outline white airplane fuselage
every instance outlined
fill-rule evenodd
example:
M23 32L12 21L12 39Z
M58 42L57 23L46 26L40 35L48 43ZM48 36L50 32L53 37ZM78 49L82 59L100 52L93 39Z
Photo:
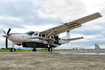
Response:
M39 36L33 36L25 34L19 33L11 33L9 37L8 38L9 40L16 44L22 44L24 42L41 42L43 40L39 40Z
M61 44L64 44L70 42L70 40L68 41L68 39L70 39L70 37L68 37L68 39L63 39L63 38L60 38L58 37L57 40L54 38L54 36L51 36L49 38L47 38L44 40L45 37L39 36L40 33L38 31L30 31L26 33L11 33L9 35L8 38L11 42L17 45L21 45L22 43L27 43L27 42L30 42L30 43L33 42L33 43L43 43L43 44L49 44L48 40L50 39L50 40L53 40L54 42L59 41L56 44L61 45ZM69 31L67 34L64 38L67 38ZM32 32L33 32L33 33ZM30 34L29 33L30 33ZM32 33L32 34L31 34ZM5 36L4 37L5 37ZM54 43L53 44L54 44Z

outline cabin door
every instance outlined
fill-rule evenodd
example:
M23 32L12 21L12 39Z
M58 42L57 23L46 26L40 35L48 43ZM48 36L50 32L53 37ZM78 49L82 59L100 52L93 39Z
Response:
M58 36L54 36L55 41L54 42L55 44L59 44L59 37Z

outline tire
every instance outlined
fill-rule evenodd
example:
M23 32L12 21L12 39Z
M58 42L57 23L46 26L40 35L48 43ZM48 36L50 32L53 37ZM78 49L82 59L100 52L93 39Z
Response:
M17 50L15 48L11 48L10 50L11 52L15 52Z
M52 47L49 47L48 50L50 52L52 52Z
M31 51L36 52L36 48L32 48L34 49Z

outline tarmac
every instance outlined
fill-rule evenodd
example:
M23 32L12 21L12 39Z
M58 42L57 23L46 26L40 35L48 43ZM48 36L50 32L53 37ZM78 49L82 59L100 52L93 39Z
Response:
M58 52L51 52L53 53L49 52L0 52L0 70L105 70L105 55L89 55L73 54L73 52L71 53L70 51L70 54L61 54ZM78 53L83 53L84 51L78 52L80 51L76 51L77 53L80 52ZM86 51L84 52L86 53L91 51ZM97 51L93 51L91 52L95 52ZM100 51L97 52L100 53ZM102 51L101 52L102 54Z

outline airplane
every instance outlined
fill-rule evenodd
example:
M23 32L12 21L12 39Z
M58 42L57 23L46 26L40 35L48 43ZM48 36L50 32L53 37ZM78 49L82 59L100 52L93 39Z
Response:
M105 48L99 48L101 47L97 44L95 44L95 50L105 50Z
M102 17L102 16L99 12L95 12L97 13L94 13L85 17L79 19L66 23L63 24L49 29L39 32L40 31L31 31L24 33L10 33L11 29L10 27L7 32L7 34L4 30L4 34L6 34L2 36L6 38L6 44L5 42L6 46L6 50L8 47L8 40L10 40L13 44L11 49L10 50L11 52L15 52L17 50L13 47L16 45L20 46L22 45L24 47L29 48L33 48L33 51L36 51L36 48L48 48L48 51L52 52L53 48L57 47L63 44L68 43L71 41L81 39L83 39L83 37L74 38L70 38L70 30L77 28L83 25L80 24L82 24L89 21L96 19L100 17ZM66 37L62 38L59 38L59 34L65 32L67 31L67 33Z
M95 44L95 50L101 50L98 44Z

